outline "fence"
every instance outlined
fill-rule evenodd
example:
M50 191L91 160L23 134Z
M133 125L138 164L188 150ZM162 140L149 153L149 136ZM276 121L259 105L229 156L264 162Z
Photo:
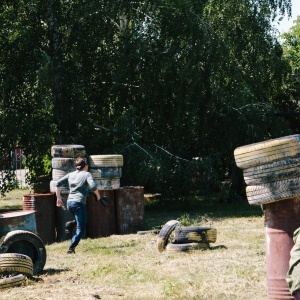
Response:
M23 154L22 148L18 147L14 149L16 150L14 151L12 151L11 155L13 158L13 170L16 176L17 180L17 184L19 188L27 188L28 186L28 184L26 182L26 177L29 171L26 167L25 164L25 157Z

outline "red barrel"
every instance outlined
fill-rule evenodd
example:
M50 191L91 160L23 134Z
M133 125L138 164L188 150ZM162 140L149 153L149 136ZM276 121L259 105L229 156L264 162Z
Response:
M36 223L35 212L33 211L9 211L11 212L1 213L0 216L0 237L5 235L10 232L14 230L22 230L29 231L35 233L36 233Z
M89 195L87 199L87 208L88 218L86 230L86 236L90 238L106 237L116 233L116 224L115 211L114 190L99 190L99 192L102 196L106 196L108 199L107 206L105 207L99 202L95 200L94 195Z
M56 238L55 225L55 199L54 195L50 193L44 194L27 194L23 196L23 210L35 210L36 226L37 234L45 244L49 244L55 242Z
M300 198L298 197L263 205L265 217L265 228L266 248L267 270L267 276L268 298L270 300L276 299L279 300L294 299L290 292L285 278L289 268L290 252L294 244L293 239L293 233L300 225Z
M125 234L136 233L136 232L144 229L144 188L140 186L130 187L122 187L116 190L115 191L116 212L117 230L117 234Z

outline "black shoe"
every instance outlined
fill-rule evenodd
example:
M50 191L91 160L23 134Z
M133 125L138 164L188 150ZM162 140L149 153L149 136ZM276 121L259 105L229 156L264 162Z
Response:
M75 248L72 248L70 247L67 252L67 254L75 254Z

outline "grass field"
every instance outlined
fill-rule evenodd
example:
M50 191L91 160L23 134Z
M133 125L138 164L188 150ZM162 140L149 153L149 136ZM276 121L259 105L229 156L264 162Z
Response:
M161 226L170 220L186 217L191 221L203 226L209 226L217 229L217 242L210 244L211 248L207 250L198 250L188 253L159 252L156 243L156 234L145 234L113 235L109 237L82 240L76 250L76 255L69 255L65 254L70 241L46 245L47 259L43 274L27 282L26 286L2 290L0 296L0 300L20 300L81 299L85 300L92 299L164 299L231 300L235 299L256 300L267 299L265 246L264 233L264 217L259 207L253 207L246 203L222 204L200 201L199 206L190 211L171 211L154 208L146 208L145 215L145 221L148 229ZM0 210L4 203L12 201L2 199L0 203ZM19 196L11 196L13 200Z

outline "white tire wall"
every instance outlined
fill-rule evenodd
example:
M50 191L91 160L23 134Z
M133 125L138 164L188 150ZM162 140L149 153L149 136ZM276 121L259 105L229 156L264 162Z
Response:
M69 194L69 190L70 191L68 186L69 185L65 184L61 186L60 185L61 193L62 194ZM56 182L58 181L51 180L50 183L50 192L55 193L56 193Z
M270 203L300 196L300 178L294 178L290 179L257 185L247 186L246 191L247 198L249 203L253 205L259 205L266 204Z
M122 167L123 165L123 157L122 155L112 154L110 155L90 155L89 158L89 164L91 168L106 167Z
M244 169L254 167L260 165L271 163L285 158L294 157L300 154L300 135L295 135L287 136L279 138L261 142L239 147L234 150L234 155L236 164L239 168Z
M300 157L293 158L288 158L277 161L267 164L257 166L249 168L243 170L244 179L247 185L254 185L267 183L277 181L300 177Z
M95 182L97 186L98 191L99 190L112 190L120 188L120 179L113 179L109 180L101 179L94 179Z
M58 169L67 172L71 172L76 170L74 163L75 163L75 158L71 157L72 158L67 158L53 157L52 160L52 168L54 169Z
M92 175L94 179L110 179L121 178L122 176L122 168L120 167L99 167L96 169L92 168L91 167L89 171Z
M70 172L62 170L56 169L52 169L52 179L53 181L57 181L69 173Z
M51 148L51 156L54 157L68 158L85 157L86 155L85 147L82 145L76 145L70 144L68 145L53 145Z

